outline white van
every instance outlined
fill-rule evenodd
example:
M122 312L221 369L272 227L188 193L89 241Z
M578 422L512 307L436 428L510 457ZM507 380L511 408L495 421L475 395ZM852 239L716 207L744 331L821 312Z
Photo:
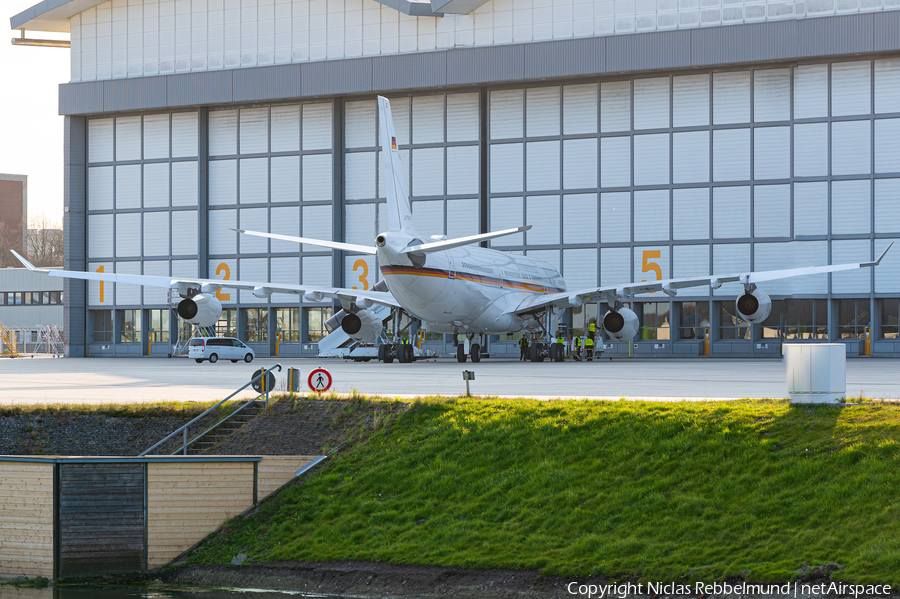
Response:
M247 363L251 363L255 356L255 352L239 339L224 337L199 337L191 339L189 346L189 357L195 359L196 363L201 363L205 360L215 363L220 359L229 359L235 363L242 359Z

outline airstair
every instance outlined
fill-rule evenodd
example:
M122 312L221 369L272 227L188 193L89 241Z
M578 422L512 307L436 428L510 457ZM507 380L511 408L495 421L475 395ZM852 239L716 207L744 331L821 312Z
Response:
M12 358L22 357L17 348L17 332L0 323L0 350L1 348L0 355L5 356L14 357Z
M318 342L318 357L339 357L347 359L362 360L377 358L377 345L391 343L383 331L376 343L369 346L362 346L359 342L348 335L340 326L336 326L332 331ZM391 307L377 304L367 310L383 322L391 317Z
M54 355L56 357L64 357L64 346L65 344L61 329L58 325L41 325L39 328L38 343L32 350L31 356L34 357L43 348L43 352Z

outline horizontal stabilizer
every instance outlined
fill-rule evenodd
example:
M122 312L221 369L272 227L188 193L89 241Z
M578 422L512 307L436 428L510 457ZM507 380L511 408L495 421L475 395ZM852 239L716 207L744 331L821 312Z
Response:
M46 271L46 269L39 269L36 267L20 254L14 250L10 249L11 253L13 253L16 258L23 264L23 266L29 270L34 271L42 270Z
M425 253L439 251L463 246L503 236L519 233L531 229L532 225L527 225L521 227L493 232L452 239L444 240L411 246L402 251L406 254L416 252L423 252Z
M376 248L368 246L340 242L320 240L311 238L299 237L237 229L231 229L237 232L248 235L299 243L314 245L357 253L376 255Z

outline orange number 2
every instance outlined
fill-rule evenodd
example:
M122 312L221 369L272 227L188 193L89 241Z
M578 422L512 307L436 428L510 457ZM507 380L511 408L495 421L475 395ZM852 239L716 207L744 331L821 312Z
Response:
M225 262L218 264L215 273L217 275L221 274L224 270L224 275L222 279L226 281L230 279L230 267ZM215 297L220 301L230 301L231 298L230 293L223 293L222 288L216 291Z

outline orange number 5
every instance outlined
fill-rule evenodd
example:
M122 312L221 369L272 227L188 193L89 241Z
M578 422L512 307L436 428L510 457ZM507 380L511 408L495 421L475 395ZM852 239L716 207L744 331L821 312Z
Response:
M659 259L661 256L661 250L644 250L642 257L642 273L650 272L651 271L655 272L657 276L657 280L662 280L663 276L661 267L658 263L650 262L650 259Z

